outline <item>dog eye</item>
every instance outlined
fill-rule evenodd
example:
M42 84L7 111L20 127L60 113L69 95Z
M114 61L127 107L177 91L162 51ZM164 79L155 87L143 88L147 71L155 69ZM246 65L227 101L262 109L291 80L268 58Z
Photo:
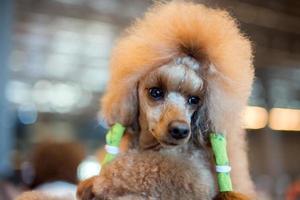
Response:
M157 87L152 87L154 88L150 88L149 91L149 95L156 100L159 100L163 98L164 94L164 93L162 89Z
M193 105L198 104L200 100L199 97L195 96L190 96L188 99L188 104Z

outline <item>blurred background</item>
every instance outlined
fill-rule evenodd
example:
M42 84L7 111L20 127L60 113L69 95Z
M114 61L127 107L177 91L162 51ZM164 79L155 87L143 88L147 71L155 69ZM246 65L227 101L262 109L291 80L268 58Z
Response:
M79 179L84 179L98 172L100 168L98 161L99 150L104 144L105 127L99 118L99 101L108 78L108 66L110 53L116 39L125 27L131 24L136 17L141 17L147 8L153 3L149 0L1 0L0 7L0 175L0 199L9 199L22 190L35 187L39 184L60 180L73 184ZM300 0L208 0L198 1L211 6L225 8L240 21L241 28L253 41L255 49L255 58L256 78L249 104L243 117L249 144L250 170L262 200L300 199L300 183L300 15ZM55 170L48 172L50 176L44 177L43 168L52 169L48 166L65 166L67 162L69 165L60 171ZM66 174L63 178L57 174Z

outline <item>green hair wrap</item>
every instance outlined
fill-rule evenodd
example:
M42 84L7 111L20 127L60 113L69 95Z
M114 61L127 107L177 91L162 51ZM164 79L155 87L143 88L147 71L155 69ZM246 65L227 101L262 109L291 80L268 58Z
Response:
M126 128L122 125L118 123L117 123L113 125L106 135L106 144L105 148L107 152L101 164L101 165L105 165L106 164L115 158L119 151L119 147L120 145L121 139L124 133Z
M212 149L214 153L216 165L217 177L220 192L225 192L232 191L232 185L230 175L230 171L229 160L227 155L226 144L226 139L224 135L223 134L215 133L211 133L210 136L210 140L212 147Z

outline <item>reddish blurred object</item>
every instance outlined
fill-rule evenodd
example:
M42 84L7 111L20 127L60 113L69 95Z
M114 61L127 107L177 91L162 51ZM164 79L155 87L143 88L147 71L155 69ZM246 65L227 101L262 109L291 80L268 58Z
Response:
M290 185L287 190L286 195L286 200L296 200L300 198L300 180L299 180L295 182Z
M49 182L58 180L76 184L77 182L77 168L80 163L84 158L85 154L83 147L79 144L72 142L65 142L61 143L53 142L44 142L39 144L34 148L32 158L32 165L34 172L34 177L32 182L31 187L35 187L41 184Z

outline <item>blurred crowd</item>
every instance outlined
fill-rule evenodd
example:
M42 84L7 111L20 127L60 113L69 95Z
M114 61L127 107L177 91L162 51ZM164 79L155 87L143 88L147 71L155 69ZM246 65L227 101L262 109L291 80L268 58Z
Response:
M49 194L54 194L59 197L68 196L72 196L75 200L76 186L78 179L78 167L85 157L85 151L82 145L74 142L57 142L45 141L34 146L29 155L27 160L20 163L20 168L11 175L8 175L5 180L0 181L0 200L11 200L25 191L34 190L42 191Z

